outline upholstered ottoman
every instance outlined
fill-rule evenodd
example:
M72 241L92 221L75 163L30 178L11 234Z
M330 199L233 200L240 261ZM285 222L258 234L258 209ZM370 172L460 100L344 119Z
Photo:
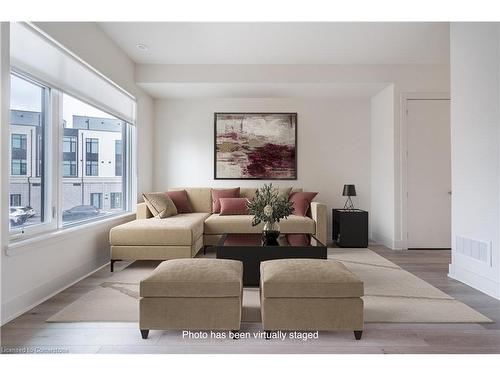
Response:
M240 329L242 305L242 263L238 261L217 259L176 259L162 262L151 275L140 282L140 313L139 324L142 336L146 340L150 329L173 330L187 329L192 330L229 330L236 331Z
M363 282L342 264L333 260L311 259L281 259L262 262L260 267L261 277L260 291L262 323L265 331L284 330L325 330L329 331L344 330L352 330L357 340L361 338L363 327Z

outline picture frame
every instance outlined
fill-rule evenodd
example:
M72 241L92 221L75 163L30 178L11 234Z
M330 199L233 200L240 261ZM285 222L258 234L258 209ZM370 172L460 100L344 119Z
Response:
M297 180L297 112L214 112L214 180Z

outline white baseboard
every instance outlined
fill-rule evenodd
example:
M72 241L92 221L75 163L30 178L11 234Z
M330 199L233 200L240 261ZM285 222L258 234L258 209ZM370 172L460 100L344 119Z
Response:
M372 232L372 235L371 240L376 243L379 244L383 245L390 249L395 250L399 250L402 249L396 246L397 245L394 240L387 237L376 232Z
M448 276L451 278L463 283L484 293L496 299L500 300L500 283L468 270L453 264L449 264L449 271Z
M62 275L29 291L6 302L1 305L2 312L1 317L2 317L1 326L23 314L69 287L87 277L108 264L110 259L100 258L86 263L76 268L69 270Z

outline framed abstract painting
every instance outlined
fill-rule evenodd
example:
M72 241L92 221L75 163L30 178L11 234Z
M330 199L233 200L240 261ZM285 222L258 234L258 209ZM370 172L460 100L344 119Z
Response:
M297 113L214 113L214 175L214 179L283 180L297 180Z

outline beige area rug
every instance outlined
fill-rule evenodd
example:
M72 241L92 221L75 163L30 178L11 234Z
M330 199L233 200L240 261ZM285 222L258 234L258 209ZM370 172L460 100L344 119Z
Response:
M335 249L331 248L328 257L341 262L364 281L365 293L365 322L402 323L483 323L492 322L490 319L391 262L368 249ZM49 318L47 322L133 322L138 320L139 281L150 273L156 263L137 261L121 271L117 271L99 286ZM260 322L259 292L257 288L245 288L243 296L243 311L242 322Z

